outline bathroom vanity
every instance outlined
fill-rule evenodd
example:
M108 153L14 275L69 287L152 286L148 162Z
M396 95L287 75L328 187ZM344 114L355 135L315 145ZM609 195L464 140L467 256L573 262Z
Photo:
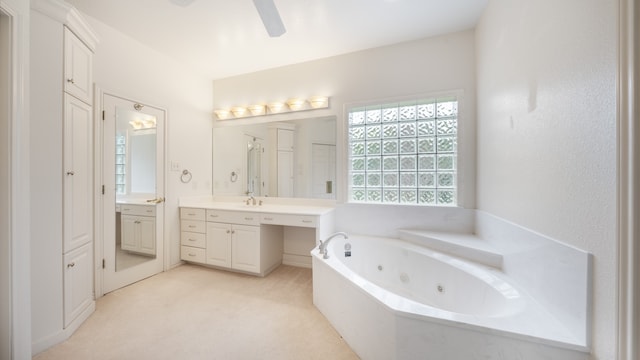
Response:
M180 199L180 213L181 259L188 262L264 276L281 264L311 267L311 258L308 253L316 244L318 240L327 237L334 229L333 206L321 201L296 201L290 202L268 198L271 203L260 205L261 200L256 200L256 205L246 199L236 198L222 201L206 200Z

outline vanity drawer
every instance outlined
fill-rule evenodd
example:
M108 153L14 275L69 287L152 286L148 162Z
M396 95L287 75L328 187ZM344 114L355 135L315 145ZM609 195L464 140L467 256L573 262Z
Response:
M260 213L254 212L249 212L229 211L209 209L206 211L207 217L207 221L224 223L239 224L248 225L252 225L256 226L260 224Z
M120 210L121 214L144 216L155 216L155 205L146 205L124 204L120 204Z
M181 248L181 259L185 261L201 263L205 263L205 248L200 248L192 247L183 245Z
M184 231L181 234L181 245L196 247L201 248L205 248L206 242L206 235L203 233L188 232Z
M205 222L201 221L183 220L181 220L181 231L185 232L206 233L206 227Z
M206 213L205 209L189 208L181 208L180 211L180 218L183 220L191 220L204 221L205 219Z
M261 214L261 224L272 224L289 226L308 227L316 227L317 220L317 216L307 215L302 215L280 214Z

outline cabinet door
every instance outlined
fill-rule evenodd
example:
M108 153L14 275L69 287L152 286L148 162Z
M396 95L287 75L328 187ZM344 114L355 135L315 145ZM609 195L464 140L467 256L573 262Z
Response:
M293 137L294 132L291 130L281 129L277 129L277 149L280 151L293 151L294 145L294 135Z
M289 151L278 151L277 160L277 172L278 192L277 196L282 197L293 197L293 152Z
M137 216L123 215L121 217L121 246L122 250L133 251L137 251L138 247L138 243L139 237L136 233L138 229L137 226Z
M82 246L64 255L64 323L65 329L93 300L93 266L92 247L90 243Z
M152 255L156 254L155 217L144 217L139 217L138 221L139 235L139 252Z
M239 270L257 273L260 273L260 226L233 225L232 235L232 268Z
M65 48L64 57L64 90L68 93L88 104L92 104L92 52L86 45L67 28L65 26L64 31L64 44Z
M231 243L232 229L230 224L207 222L206 239L206 263L212 265L231 268Z
M64 179L64 208L63 251L67 252L91 241L93 237L93 203L92 199L93 169L92 153L93 155L92 111L90 106L70 96L65 94L64 117L63 173Z

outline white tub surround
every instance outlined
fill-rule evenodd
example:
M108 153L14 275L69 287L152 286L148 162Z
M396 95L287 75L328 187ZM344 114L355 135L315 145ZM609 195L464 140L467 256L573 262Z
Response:
M473 358L481 355L490 358L551 359L588 359L591 345L591 293L592 255L483 212L475 212L475 233L442 232L414 229L398 231L400 239L355 235L346 240L335 238L328 245L329 259L323 259L317 249L313 249L314 303L358 354L364 359L410 359L423 357L427 354L434 358ZM350 245L349 257L345 252L345 243Z
M295 266L311 267L311 258L308 253L319 241L333 232L334 226L333 201L300 199L270 198L256 198L242 197L199 197L199 198L180 198L181 238L181 259L185 261L264 276L282 263Z

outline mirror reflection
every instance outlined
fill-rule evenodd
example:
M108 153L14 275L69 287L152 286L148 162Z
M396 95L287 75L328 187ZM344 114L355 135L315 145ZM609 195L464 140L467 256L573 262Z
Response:
M336 116L329 117L311 118L288 121L233 126L228 123L213 129L213 195L240 196L248 195L259 196L336 199Z
M155 178L156 154L156 123L157 119L153 116L139 112L117 107L116 112L115 150L116 202L116 271L120 271L156 258L155 213L155 203L151 203L146 200L155 198L156 186Z

